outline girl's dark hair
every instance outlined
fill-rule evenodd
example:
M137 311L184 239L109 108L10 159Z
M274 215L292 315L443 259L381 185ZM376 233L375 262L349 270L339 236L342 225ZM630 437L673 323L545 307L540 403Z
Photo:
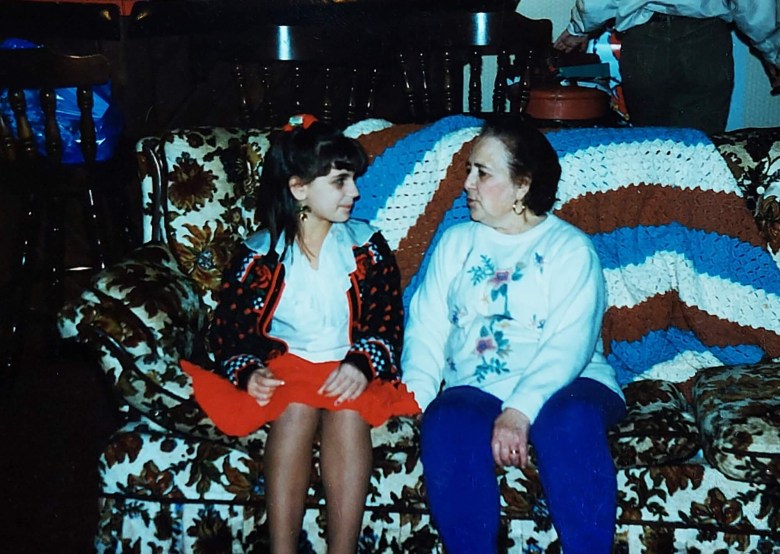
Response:
M481 131L479 137L494 137L500 140L508 150L510 176L514 182L523 177L528 177L530 181L529 190L523 201L527 208L539 216L550 211L554 204L561 172L558 155L546 138L537 128L520 119L511 119L498 119L486 122Z
M290 131L278 131L271 136L271 145L263 164L257 201L257 214L260 224L270 232L270 252L274 249L282 233L285 237L285 249L291 245L299 233L298 205L289 188L290 177L296 176L306 184L318 177L327 175L333 169L351 171L357 177L365 173L368 163L367 156L361 145L356 140L346 137L338 128L323 122L314 122L306 128L299 126Z

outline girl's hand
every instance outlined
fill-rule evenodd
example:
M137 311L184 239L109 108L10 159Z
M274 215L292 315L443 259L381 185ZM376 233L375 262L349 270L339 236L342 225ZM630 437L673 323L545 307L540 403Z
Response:
M333 404L338 405L345 401L355 400L366 389L368 381L365 375L357 368L353 365L348 363L342 363L339 367L330 374L318 391L318 393L328 397L338 397Z
M499 466L507 466L526 467L528 459L528 438L530 427L530 420L524 413L512 408L507 408L495 419L491 444L494 460Z
M247 382L247 391L257 402L261 406L267 405L270 401L274 391L279 386L284 384L284 382L275 378L269 369L264 366L254 369Z

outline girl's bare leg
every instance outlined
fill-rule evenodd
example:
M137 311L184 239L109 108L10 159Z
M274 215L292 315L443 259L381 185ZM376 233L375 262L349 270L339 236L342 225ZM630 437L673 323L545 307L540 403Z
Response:
M327 515L328 554L354 554L356 550L365 504L372 465L372 448L369 425L355 411L343 410L335 412L323 411L322 417L321 472L326 495Z
M296 554L298 538L301 530L306 495L310 478L313 442L320 418L320 410L303 404L291 403L271 426L266 444L264 459L264 467L267 489L266 493L271 550L272 554Z

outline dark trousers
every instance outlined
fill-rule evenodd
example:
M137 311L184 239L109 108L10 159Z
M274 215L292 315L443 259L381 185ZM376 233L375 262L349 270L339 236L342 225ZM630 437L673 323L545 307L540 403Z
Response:
M613 545L617 497L616 473L605 433L625 415L625 404L612 390L591 379L579 378L555 394L546 402L531 428L530 441L535 448L540 478L552 519L566 554L610 554ZM501 400L476 388L463 386L445 390L427 408L422 419L421 450L425 486L433 520L441 536L448 554L489 554L497 552L500 521L500 495L491 448L493 423L501 411Z
M642 126L664 126L697 128L709 134L724 131L727 121L734 80L734 68L731 33L727 23L719 18L703 19L657 15L647 23L627 30L621 37L620 67L625 98L631 124Z

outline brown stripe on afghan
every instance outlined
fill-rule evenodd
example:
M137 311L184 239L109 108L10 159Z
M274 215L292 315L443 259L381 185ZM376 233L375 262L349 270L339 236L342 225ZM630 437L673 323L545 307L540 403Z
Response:
M369 164L372 163L375 157L381 154L389 147L393 145L402 138L424 127L424 125L418 124L398 124L378 131L372 132L362 135L357 138L358 142L362 145L368 154Z
M692 331L706 347L724 347L739 344L757 344L771 357L780 356L780 335L762 328L747 327L731 321L725 320L681 301L676 290L662 294L656 295L633 307L610 307L605 313L602 331L605 353L611 353L611 341L624 341L631 342L640 340L651 330L663 330L672 327Z
M556 214L588 233L606 233L622 227L665 225L671 222L678 222L689 228L727 235L759 247L765 247L766 243L743 199L736 194L696 189L691 190L653 184L642 183L611 191L587 194L567 202Z
M396 252L397 261L402 275L402 286L406 287L419 268L427 248L444 216L461 193L466 173L466 163L471 150L471 145L475 139L471 139L463 144L460 150L455 153L445 175L422 213L399 243Z

